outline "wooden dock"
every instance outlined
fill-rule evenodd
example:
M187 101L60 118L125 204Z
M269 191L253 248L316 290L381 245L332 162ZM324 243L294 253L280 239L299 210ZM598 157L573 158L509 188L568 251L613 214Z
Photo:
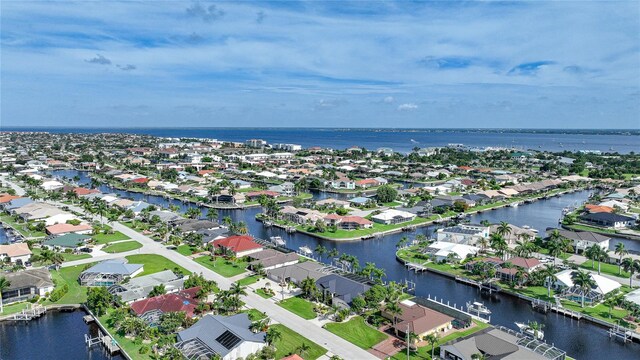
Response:
M91 337L87 334L85 334L85 342L88 347L92 347L92 346L101 344L107 351L111 356L119 352L120 352L120 348L114 339L113 339L108 335L103 335L102 331L99 331L97 337Z
M29 321L35 318L38 318L46 313L47 309L45 307L38 305L30 305L29 309L24 309L19 313L14 314L12 320L19 321Z

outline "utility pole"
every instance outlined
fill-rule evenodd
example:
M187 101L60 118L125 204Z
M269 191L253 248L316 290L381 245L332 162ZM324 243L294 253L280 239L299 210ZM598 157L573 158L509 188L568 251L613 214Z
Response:
M410 360L410 348L409 341L410 339L409 324L407 324L407 341L406 339L407 345L407 360Z

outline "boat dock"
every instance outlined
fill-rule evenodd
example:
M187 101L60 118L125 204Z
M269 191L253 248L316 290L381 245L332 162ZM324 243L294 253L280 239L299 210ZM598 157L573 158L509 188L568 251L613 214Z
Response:
M12 320L19 321L29 321L35 318L38 318L46 313L47 309L40 305L32 305L30 304L28 309L23 309L20 313L13 314Z
M583 317L583 314L563 307L559 304L555 304L541 300L537 299L533 299L531 302L533 309L545 313L551 311L579 320Z
M618 339L623 341L624 343L633 341L634 336L633 335L633 331L619 325L616 325L616 326L609 329L609 337L612 338Z
M120 348L116 342L112 337L108 335L104 336L101 330L100 330L97 337L91 337L87 334L85 334L85 342L88 347L91 347L95 345L101 344L107 351L111 356L119 352L120 352Z
M409 271L415 271L416 273L419 272L426 271L428 268L422 265L414 263L409 262L405 262L405 265Z

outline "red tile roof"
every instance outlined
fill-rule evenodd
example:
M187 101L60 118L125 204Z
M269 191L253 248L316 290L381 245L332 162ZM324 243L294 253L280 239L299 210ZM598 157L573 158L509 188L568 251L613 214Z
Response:
M587 204L586 206L585 204L585 209L591 213L598 213L600 212L613 213L614 209L612 207L599 205Z
M96 189L90 189L79 187L75 188L72 190L79 196L87 195L89 194L96 193L100 193L100 191Z
M150 180L147 178L138 178L133 180L132 181L132 182L137 183L146 183Z
M262 195L264 195L270 197L276 197L280 195L279 193L274 191L262 190L263 191L258 191L250 192L246 193L245 197L258 197Z
M16 196L7 194L4 194L0 195L0 203L6 203L12 201L12 200L20 198L20 196Z
M70 224L62 223L64 224L57 224L46 227L46 231L50 234L54 235L67 233L85 231L93 229L91 225L85 224L74 225Z
M217 248L222 247L230 250L236 253L243 252L249 250L262 248L262 246L253 241L252 237L248 235L236 235L225 238L216 240L213 241L213 245Z
M506 261L511 263L515 266L520 267L526 269L530 269L541 264L539 260L534 258L529 258L515 257L508 260Z
M201 287L193 287L195 288L186 289L178 293L167 294L137 301L131 304L131 308L138 316L142 315L151 310L159 310L164 313L173 312L184 311L189 318L193 316L198 303L195 297L200 288Z

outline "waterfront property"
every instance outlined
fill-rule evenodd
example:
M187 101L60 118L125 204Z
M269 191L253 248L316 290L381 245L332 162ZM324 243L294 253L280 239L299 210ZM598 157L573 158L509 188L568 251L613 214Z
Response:
M589 277L593 280L594 285L587 290L575 284L574 281L575 270L568 269L560 272L555 275L556 279L553 286L562 297L575 302L580 303L584 300L585 304L593 305L603 300L606 295L622 287L621 284L616 281L594 273L589 273Z
M488 226L477 224L460 224L458 225L437 230L435 235L437 240L452 243L471 245L475 245L480 238L488 238L490 230Z
M116 259L112 260L107 260L99 263L82 272L79 278L80 284L84 286L109 286L121 283L126 278L130 278L142 273L144 269L143 264L129 264L123 259Z
M595 245L608 252L611 238L597 233L586 231L577 231L561 229L550 229L547 233L548 235L557 230L561 236L572 241L572 245L576 253L582 253L589 248Z
M71 249L75 251L83 247L91 240L91 236L85 235L72 233L69 233L56 237L51 238L43 242L43 246L50 247L56 249Z
M316 285L326 299L331 299L331 304L346 308L350 307L352 299L366 292L370 287L370 285L335 274L330 274L316 280Z
M234 254L238 258L246 256L263 250L263 246L255 242L251 236L247 235L234 235L229 237L212 241L214 248L219 249L224 252L229 252Z
M179 291L183 289L184 282L188 277L179 277L171 270L165 270L157 273L136 277L131 279L125 283L116 284L109 286L108 291L113 295L119 296L122 302L129 303L146 298L151 291L157 286L162 285L167 293L171 293Z
M28 300L38 296L42 297L54 290L54 284L48 269L39 268L41 269L30 269L18 272L14 272L3 275L9 282L10 284L8 288L1 290L3 304L8 304Z
M393 209L389 209L371 217L373 221L378 223L388 225L393 224L397 224L411 221L416 218L417 215L409 212Z
M406 338L408 331L417 335L421 339L433 333L440 336L453 328L454 318L450 316L426 307L409 300L405 300L397 304L401 310L399 314L395 315L382 309L382 316L390 320L395 322L392 328L399 338Z
M563 351L545 343L539 341L508 330L490 327L475 333L446 343L440 346L440 358L450 360L468 360L477 359L479 354L485 358L516 359L541 360L564 360L566 353Z
M149 324L153 325L158 324L162 314L170 312L184 312L187 317L193 317L195 313L198 304L197 295L201 288L199 287L188 288L177 292L155 296L147 299L141 299L130 304L131 310L139 317Z
M245 357L260 350L266 345L264 332L253 333L250 329L252 323L246 312L231 316L209 315L204 316L196 323L187 329L178 332L175 347L180 350L184 357L188 359L209 359L217 355L224 360L230 360Z
M325 265L311 261L308 261L300 263L266 270L267 277L272 280L281 283L286 283L290 282L297 285L307 278L311 278L317 280L327 275L323 270Z

